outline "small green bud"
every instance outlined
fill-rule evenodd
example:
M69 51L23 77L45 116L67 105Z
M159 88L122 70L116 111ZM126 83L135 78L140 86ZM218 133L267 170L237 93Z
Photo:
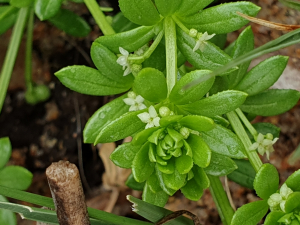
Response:
M273 135L271 133L267 133L265 136L266 139L273 140Z
M180 134L185 138L183 139L187 139L189 137L190 131L188 128L184 127L183 126L180 130Z
M197 36L198 32L196 29L193 28L189 30L189 36L193 37L194 38Z
M202 37L203 33L198 33L197 35L197 39L200 39Z
M136 98L136 94L132 91L129 91L128 94L128 98L136 99L134 98Z
M132 74L135 76L142 70L142 65L140 64L132 64L131 67Z
M169 108L165 106L163 106L159 108L159 113L161 117L165 117L170 115L171 112Z

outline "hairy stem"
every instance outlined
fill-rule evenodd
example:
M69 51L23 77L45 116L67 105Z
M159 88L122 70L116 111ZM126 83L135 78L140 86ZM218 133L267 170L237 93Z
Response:
M225 192L222 184L219 178L219 177L214 176L210 175L207 175L210 181L210 191L211 193L218 210L220 217L224 225L230 225L234 212L233 208L232 208L227 196Z
M250 151L249 148L252 144L239 118L235 112L233 111L226 114L235 132L242 142L245 148L246 152L246 154L251 164L256 172L259 170L263 163L261 161L256 151Z
M20 9L18 15L17 20L13 29L12 36L10 40L7 52L5 57L3 66L2 67L0 79L0 113L1 113L9 83L13 68L17 55L18 50L20 45L22 36L26 24L27 16L28 18L29 8L25 7Z
M105 15L104 14L101 10L99 5L97 4L96 0L84 0L85 3L93 17L98 25L102 31L104 35L108 35L115 34L115 32L111 26L106 19Z
M174 20L170 17L166 17L164 21L165 36L166 50L166 61L167 81L168 93L169 95L176 82L177 78L177 55L176 34L176 28Z

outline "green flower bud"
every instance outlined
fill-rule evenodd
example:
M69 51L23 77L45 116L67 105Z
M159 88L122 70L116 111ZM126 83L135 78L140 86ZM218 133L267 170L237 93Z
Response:
M161 117L165 117L170 115L171 111L168 107L164 106L163 106L159 108L159 113Z
M184 127L180 128L180 134L185 138L183 139L187 139L189 137L190 131L188 128Z
M193 28L189 30L189 36L193 37L194 38L197 36L198 32L196 29Z
M265 136L266 139L273 140L273 135L271 133L267 133Z
M132 64L131 67L132 74L135 76L142 70L142 65L140 64Z
M127 95L128 95L129 98L135 99L136 98L136 94L132 91L129 91Z

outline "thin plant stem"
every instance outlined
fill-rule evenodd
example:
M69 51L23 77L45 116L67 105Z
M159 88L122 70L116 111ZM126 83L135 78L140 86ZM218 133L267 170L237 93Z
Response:
M18 14L17 20L13 29L12 35L5 58L4 63L2 67L0 79L0 113L1 113L9 83L13 68L14 65L16 60L17 54L21 41L22 35L26 24L27 16L28 18L29 8L27 7L23 7L25 8L21 8Z
M104 14L101 10L96 0L84 0L85 3L93 17L98 25L102 31L104 35L108 35L115 34L115 32L111 26L108 22Z
M250 151L249 148L252 144L252 143L247 134L237 114L233 111L226 114L231 124L233 129L239 138L242 142L245 148L246 152L245 152L251 164L256 172L258 172L263 163L262 162L258 155L256 151Z
M175 16L172 16L173 19L178 26L187 34L189 34L190 30Z
M249 121L244 114L238 107L236 110L235 110L237 114L247 128L252 135L253 137L257 136L257 132L256 130Z
M29 20L28 18L27 32L26 45L25 64L25 76L26 86L29 92L31 92L33 87L32 78L32 44L33 34L34 16L34 12L33 7L30 11Z
M176 34L176 28L174 20L170 17L166 17L164 21L165 36L166 50L166 65L167 77L166 75L167 81L168 93L169 95L176 82L177 78L177 55Z
M214 176L210 175L207 175L210 181L210 188L209 188L214 201L216 205L221 219L224 225L230 225L231 223L232 218L234 214L234 211L230 203L219 177Z

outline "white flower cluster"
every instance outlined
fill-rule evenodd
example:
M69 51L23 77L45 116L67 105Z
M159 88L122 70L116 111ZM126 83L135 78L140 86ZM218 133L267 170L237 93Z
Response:
M124 100L125 104L130 105L129 111L136 111L141 110L147 108L143 103L144 102L144 98L140 95L136 95L133 91L129 91L131 92L128 92L128 98L123 99L123 102Z
M137 115L142 122L147 123L146 127L144 128L147 129L153 127L159 127L160 125L159 120L160 122L160 118L157 113L154 107L152 105L148 108L148 112L150 113L145 112Z
M274 151L274 150L273 146L278 139L279 138L274 138L273 140L273 136L271 133L267 133L266 136L260 133L256 136L258 137L254 137L256 141L249 147L249 150L252 151L257 149L257 150L260 155L264 155L266 153L268 159L269 161L269 157L270 153Z
M197 38L196 44L193 49L194 52L199 49L201 50L199 51L203 51L205 47L206 43L206 41L210 40L211 39L216 35L214 34L209 35L207 32L203 33L197 33L199 32L195 29L191 29L189 35L192 37Z
M125 76L131 73L132 72L131 67L131 66L128 59L129 55L129 52L123 48L121 47L119 47L119 50L121 54L117 60L117 63L121 65L123 68L124 72L123 76Z
M280 193L275 193L270 196L268 200L268 204L270 207L271 211L277 210L280 208L284 213L285 211L285 204L288 197L293 191L284 183L280 189Z

